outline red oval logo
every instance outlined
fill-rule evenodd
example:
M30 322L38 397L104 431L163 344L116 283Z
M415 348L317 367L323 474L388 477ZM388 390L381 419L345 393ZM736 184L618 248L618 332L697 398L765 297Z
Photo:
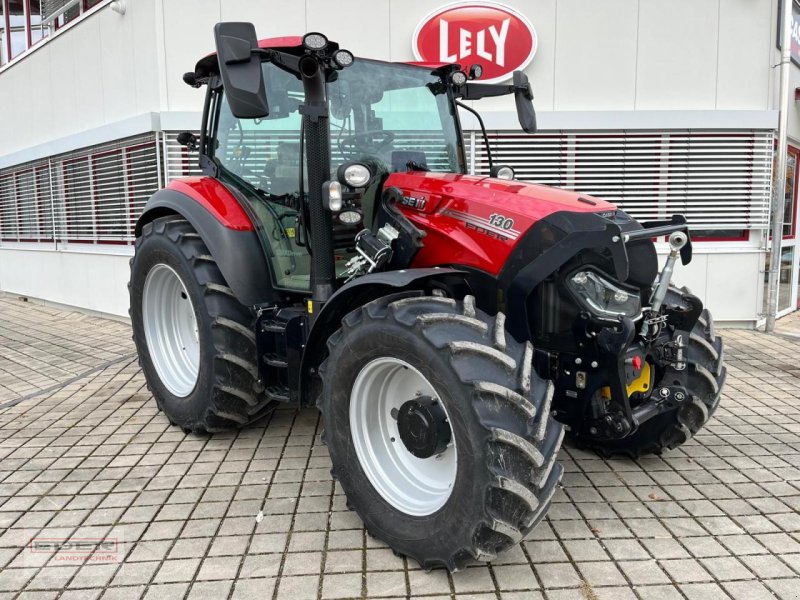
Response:
M472 64L478 63L483 67L482 82L500 81L508 78L514 70L521 70L530 63L536 51L538 43L536 33L530 22L521 14L508 6L491 2L459 2L438 9L422 20L414 33L413 50L417 60L424 62L445 63L460 63L465 70Z

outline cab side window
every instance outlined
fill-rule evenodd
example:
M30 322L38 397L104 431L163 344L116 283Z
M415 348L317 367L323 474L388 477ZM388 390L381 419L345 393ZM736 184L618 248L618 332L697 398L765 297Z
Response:
M269 63L263 63L270 113L265 119L239 119L232 115L224 94L220 97L217 120L214 159L220 167L221 177L244 194L263 227L259 231L269 249L269 258L275 287L303 291L310 289L310 258L306 247L297 244L298 239L297 222L298 209L302 204L300 181L301 172L300 149L301 116L298 109L303 100L302 86L296 78Z

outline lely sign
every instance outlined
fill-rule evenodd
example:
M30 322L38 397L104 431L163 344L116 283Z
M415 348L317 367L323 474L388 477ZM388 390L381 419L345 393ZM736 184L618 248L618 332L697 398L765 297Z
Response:
M437 63L460 63L465 69L478 62L483 68L482 82L502 81L509 78L514 70L521 70L530 63L536 51L538 43L536 32L525 16L510 7L494 2L459 2L442 7L425 17L416 28L412 42L414 54L419 61Z

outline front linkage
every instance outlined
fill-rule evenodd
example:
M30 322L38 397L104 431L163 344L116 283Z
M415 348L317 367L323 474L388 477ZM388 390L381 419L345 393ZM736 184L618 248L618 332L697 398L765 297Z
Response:
M696 296L671 286L672 275L679 255L685 265L691 260L692 248L685 219L677 215L670 220L638 224L620 213L606 215L561 213L545 218L530 231L530 241L521 243L521 252L510 260L499 281L505 287L507 313L524 317L509 320L509 328L516 337L532 339L537 347L537 370L556 384L555 410L558 419L568 425L572 437L596 449L637 455L646 450L657 452L684 442L695 433L715 409L724 377L721 341L714 334L710 316ZM614 314L592 305L591 292L602 287L622 303L632 300L630 314ZM656 284L652 284L657 265L651 238L669 235L670 253ZM602 267L580 256L598 256Z

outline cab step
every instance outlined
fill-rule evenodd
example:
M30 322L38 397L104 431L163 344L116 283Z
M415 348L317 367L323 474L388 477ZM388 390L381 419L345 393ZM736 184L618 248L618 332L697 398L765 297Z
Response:
M300 380L300 366L305 340L305 328L306 310L301 307L260 307L257 312L258 315L255 328L259 370L259 378L264 387L266 397L277 402L298 402L300 398L299 384Z

